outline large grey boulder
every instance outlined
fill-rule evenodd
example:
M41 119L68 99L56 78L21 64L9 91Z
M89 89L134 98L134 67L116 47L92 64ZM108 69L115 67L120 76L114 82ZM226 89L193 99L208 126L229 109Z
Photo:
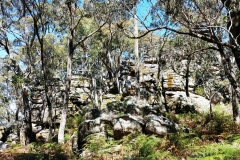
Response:
M168 133L177 132L178 128L179 128L178 125L165 117L161 116L151 115L149 115L144 118L145 124L144 131L149 134L153 134L161 136L166 135Z
M105 122L101 120L100 116L99 118L97 118L93 120L86 120L80 124L79 128L78 129L78 147L80 150L83 146L83 145L86 141L86 137L92 134L102 133L105 134L105 130L106 126Z
M125 115L114 119L113 122L114 138L114 139L118 140L131 133L142 133L142 126L143 124L139 118L129 115Z
M2 152L6 149L10 147L8 144L4 143L1 141L0 142L0 152Z

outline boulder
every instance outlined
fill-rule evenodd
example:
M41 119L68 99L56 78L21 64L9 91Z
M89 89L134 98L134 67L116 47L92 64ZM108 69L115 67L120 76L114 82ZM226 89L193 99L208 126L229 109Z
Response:
M123 102L114 101L107 104L107 112L113 112L120 113L124 113L127 107Z
M49 129L46 129L42 130L36 134L36 140L38 141L47 142L49 139Z
M142 133L142 128L143 124L140 119L139 119L136 117L128 115L124 115L114 119L113 122L114 138L114 139L118 140L131 133Z
M11 146L7 145L9 144L3 143L1 140L0 142L0 152L2 152Z
M191 92L189 97L187 97L185 92L183 91L168 91L166 92L168 105L173 111L180 112L204 112L209 111L210 101L206 99L206 98L199 95L197 95L192 93Z
M97 133L104 133L104 128L105 124L101 121L100 117L98 118L97 118L93 120L86 120L80 124L79 128L78 129L78 147L80 150L83 146L83 145L86 141L86 137L89 135Z
M89 109L91 110L85 114L86 119L89 120L95 119L99 117L100 115L100 110L97 108L91 108L93 109Z
M8 143L9 142L14 142L12 143L19 141L19 137L18 137L17 133L10 133L7 138Z
M144 118L145 125L144 130L144 131L149 134L153 134L161 136L166 135L168 133L176 132L178 128L178 125L175 123L166 118L167 117L153 115L149 115Z
M0 129L0 140L4 142L6 142L9 134L12 132L12 126L8 126L8 127L1 126Z

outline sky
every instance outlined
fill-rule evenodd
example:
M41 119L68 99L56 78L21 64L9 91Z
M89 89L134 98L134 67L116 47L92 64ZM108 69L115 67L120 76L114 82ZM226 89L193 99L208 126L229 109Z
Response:
M3 49L0 48L0 58L4 58L7 54L6 53Z

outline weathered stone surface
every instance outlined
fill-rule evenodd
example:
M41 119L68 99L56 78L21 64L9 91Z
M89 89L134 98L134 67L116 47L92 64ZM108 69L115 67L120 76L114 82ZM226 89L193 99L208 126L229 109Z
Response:
M1 126L0 127L0 140L3 138L5 127Z
M19 137L18 137L17 133L12 133L8 135L7 140L9 142L14 142L15 140L15 142L19 141Z
M167 98L168 106L174 110L177 110L181 112L194 112L196 111L201 112L205 112L209 110L210 102L210 101L203 97L192 93L191 92L189 97L187 97L185 92L181 91L168 91L166 92Z
M78 145L77 140L78 140L77 136L77 132L75 131L71 137L72 143L72 145L71 149L72 147L72 152L75 153L78 151Z
M86 137L90 135L96 134L100 134L105 135L105 138L110 139L114 138L115 139L120 139L127 135L131 133L149 133L159 135L164 135L170 132L174 132L178 129L178 125L172 122L168 119L162 116L160 112L160 107L151 105L145 100L138 100L134 97L125 97L123 102L116 101L108 103L106 108L103 109L94 119L91 110L88 113L92 116L89 116L91 120L86 120L79 125L78 134L78 146L80 150L86 141ZM98 109L96 113L99 113Z
M138 119L135 117L127 115L126 115L119 117L113 120L114 139L118 140L131 133L142 133L142 127L143 123Z
M1 141L0 142L0 152L2 152L6 149L10 147L9 145L4 143Z
M36 134L36 138L38 141L47 142L49 139L49 129L45 129L43 130L42 130L38 133Z
M124 113L127 107L124 103L118 101L114 101L107 104L107 111L109 112Z
M186 80L181 76L175 73L173 70L170 69L163 72L164 85L164 89L165 88L170 91L184 91L185 89ZM194 84L194 80L190 77L189 78L189 90L192 91L193 89Z
M12 126L1 126L0 129L0 138L1 136L0 141L6 142L8 137L12 130Z
M97 118L93 120L87 120L81 123L78 129L78 145L79 149L81 149L86 140L85 138L89 135L99 133L104 133L104 131L105 127L104 129L105 124L101 121L100 117L98 118Z
M144 63L147 64L157 64L158 62L158 58L157 57L153 57L148 55L144 55Z
M100 110L96 108L92 108L90 111L85 114L86 119L88 120L92 120L98 118L100 115Z
M151 115L149 115L144 118L145 124L145 125L144 129L146 133L159 135L160 136L168 134L166 133L176 132L178 127L178 125L165 117L161 116Z

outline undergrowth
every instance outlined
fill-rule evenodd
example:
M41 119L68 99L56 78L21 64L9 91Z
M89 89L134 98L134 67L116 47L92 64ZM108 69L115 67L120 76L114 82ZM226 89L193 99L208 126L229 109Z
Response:
M122 159L127 160L131 159L136 160L144 159L148 160L163 159L180 159L178 158L193 159L240 159L240 141L239 126L235 124L231 116L219 111L214 111L211 117L208 113L198 113L172 114L170 113L166 115L169 118L180 124L180 127L188 129L186 133L183 129L176 133L170 133L162 137L158 137L153 135L138 134L140 135L130 134L119 140L109 140L103 137L99 137L99 135L92 135L88 137L89 141L85 146L84 150L89 152L93 159Z
M170 133L164 136L159 137L155 135L137 134L130 134L119 140L110 139L100 134L92 134L87 137L87 141L79 158L79 154L74 155L71 152L71 136L78 126L83 121L83 117L80 116L69 118L66 129L67 129L65 137L66 142L63 146L55 142L49 143L32 143L28 145L23 153L28 153L25 155L18 156L18 160L25 159L81 159L86 160L90 159L103 160L113 159L122 160L148 160L179 159L194 159L199 160L207 159L211 160L218 159L223 160L240 159L240 131L239 126L234 123L231 116L225 113L220 111L216 108L211 116L206 113L196 113L174 114L170 113L166 114L168 118L179 124L181 129L176 133ZM16 153L24 148L19 145L14 145L7 151L9 154ZM5 159L0 156L0 158Z

